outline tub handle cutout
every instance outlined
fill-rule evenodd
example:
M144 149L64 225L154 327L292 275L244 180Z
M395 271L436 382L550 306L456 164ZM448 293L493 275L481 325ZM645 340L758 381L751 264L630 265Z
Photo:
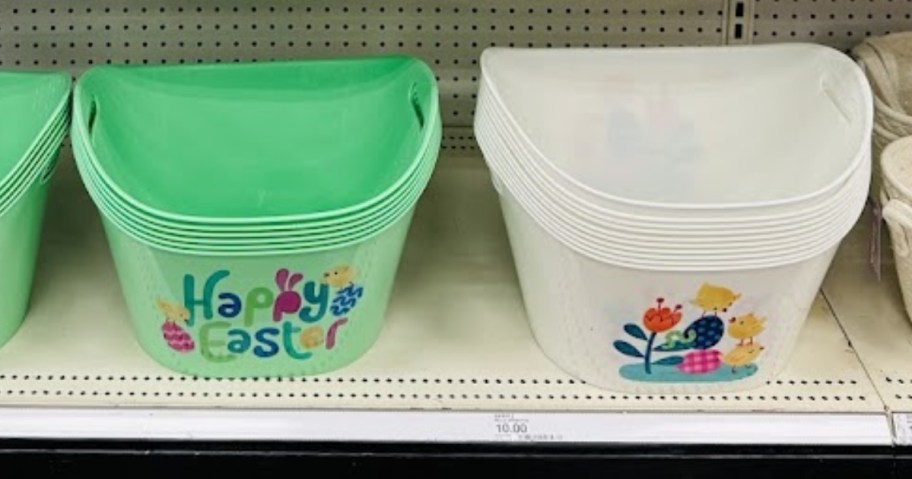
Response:
M497 177L495 173L491 172L490 176L491 178L492 184L496 192L501 196L505 196L504 190L505 190L504 186L501 180Z
M87 137L91 140L94 136L94 131L97 118L98 110L98 103L97 98L93 98L91 102L89 107L89 111L87 117Z
M823 78L820 83L821 89L840 114L845 122L851 124L852 122L852 109L833 87L833 86L827 79Z
M48 182L52 177L57 168L59 161L60 153L58 148L58 151L54 152L51 157L45 165L43 170L39 179L40 184L44 184Z
M895 253L901 257L905 258L910 255L910 236L912 236L912 206L902 201L894 199L888 199L883 195L882 202L883 206L882 211L883 216L889 226L890 233Z
M50 158L44 166L39 178L39 183L43 185L47 183L52 178L55 171L56 171L60 156L60 148L58 145L57 151L53 152ZM65 114L69 119L71 111L71 104L67 104L67 110ZM69 130L66 127L64 131ZM58 144L56 140L54 144Z
M418 88L416 84L412 84L409 91L409 100L411 104L413 110L416 116L420 129L424 128L426 121L425 115L422 108L419 98L418 93Z
M56 152L51 158L45 166L40 178L40 183L43 184L47 183L53 176L59 162L59 152Z

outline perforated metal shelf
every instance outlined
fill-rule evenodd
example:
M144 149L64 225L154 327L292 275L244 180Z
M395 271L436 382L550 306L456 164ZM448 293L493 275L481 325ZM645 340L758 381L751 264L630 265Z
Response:
M860 222L858 228L843 242L843 252L837 256L826 281L823 290L853 346L859 355L888 410L892 413L906 417L912 412L912 324L903 304L886 225L883 231L883 245L881 251L882 279L878 280L870 265L868 253L872 229L871 217L869 212ZM912 437L908 431L897 431L897 436L906 436L904 442L912 445ZM908 429L908 424L897 426Z
M763 415L805 415L809 421L858 421L880 432L849 427L857 437L883 437L883 405L825 302L819 297L809 318L800 345L784 374L774 382L744 394L710 395L626 395L594 388L566 375L541 354L527 326L499 208L485 167L467 129L448 129L439 168L416 213L381 340L360 361L332 375L289 380L207 380L171 373L147 358L133 338L97 215L82 187L68 157L64 159L53 190L31 313L15 338L0 351L0 404L10 407L174 408L373 410L579 412L618 414L626 412L663 413L644 417L661 425L672 418L692 435L709 427L701 414L744 413L746 423L765 422ZM796 434L779 429L769 434Z

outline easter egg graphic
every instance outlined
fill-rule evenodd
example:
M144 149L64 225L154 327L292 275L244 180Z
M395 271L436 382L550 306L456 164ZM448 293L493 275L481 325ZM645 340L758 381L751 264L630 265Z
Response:
M185 331L179 325L172 321L166 321L162 326L162 330L163 336L167 344L174 350L178 352L189 352L193 350L195 346L194 342L191 336Z
M711 315L707 315L693 322L684 332L684 336L688 338L695 338L692 344L693 349L704 350L712 348L720 342L724 335L724 322L717 316Z
M356 305L358 301L363 295L363 287L353 284L349 284L338 291L332 302L331 309L333 314L337 316L343 315L349 313Z
M165 314L165 320L161 327L162 335L169 347L178 352L184 353L192 351L195 347L193 337L180 326L189 320L190 314L188 310L182 305L164 300L159 298L156 302L157 308Z
M684 355L682 362L676 366L679 371L686 374L706 374L717 370L722 366L721 353L717 350L711 348L706 350L701 350L693 351Z

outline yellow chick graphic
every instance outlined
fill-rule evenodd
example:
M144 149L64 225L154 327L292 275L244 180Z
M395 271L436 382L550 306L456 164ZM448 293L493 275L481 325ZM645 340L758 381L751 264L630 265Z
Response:
M695 299L690 303L702 309L704 315L708 312L726 311L737 300L741 297L741 294L735 293L727 288L706 283L704 283L700 288Z
M355 269L347 265L333 268L323 274L323 283L327 284L333 287L340 288L352 283L353 283L355 276Z
M730 336L739 340L739 345L744 345L745 340L749 340L749 344L753 344L755 336L759 335L764 330L766 318L758 318L752 313L729 319L729 324L728 331Z
M761 353L764 349L764 347L758 344L750 344L746 345L737 345L730 351L721 357L721 361L725 364L731 366L733 374L735 372L737 367L747 366L755 360Z
M183 306L158 299L157 304L158 309L164 313L167 320L175 323L186 322L190 316L189 311Z

